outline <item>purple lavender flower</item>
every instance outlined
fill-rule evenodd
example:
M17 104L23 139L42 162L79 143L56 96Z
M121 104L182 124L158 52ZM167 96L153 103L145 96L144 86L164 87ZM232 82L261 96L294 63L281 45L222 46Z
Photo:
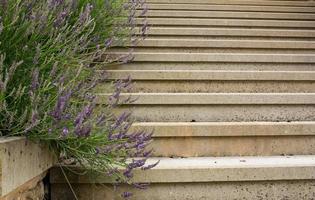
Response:
M147 5L143 5L144 8L143 9L141 13L140 12L140 16L144 16L147 12L148 10L148 6Z
M90 136L92 130L92 126L89 124L85 124L87 125L76 126L75 131L74 131L77 136L80 137L86 137Z
M85 8L83 12L80 14L79 21L82 25L83 24L88 20L89 20L91 16L90 17L93 7L92 5L88 3Z
M123 192L123 194L121 196L124 198L129 198L133 195L132 194L131 192Z
M150 184L148 183L134 183L132 184L135 188L140 189L147 189Z
M0 15L0 34L1 34L4 28L3 21L2 22L2 17Z
M105 114L102 113L98 118L96 122L97 127L98 126L102 126L104 123L106 118Z
M69 129L66 127L65 126L62 130L62 136L64 137L68 136L69 132Z
M106 40L105 43L105 47L108 48L112 45L113 41L113 38L110 38Z
M54 21L54 27L57 28L61 26L65 21L65 20L68 15L68 11L64 10L65 11L60 12L57 17Z
M58 97L58 99L55 107L53 111L51 112L51 116L57 121L61 120L63 117L64 112L72 94L72 92L73 91L69 90L67 91L66 91Z
M148 170L153 168L157 166L160 162L160 160L155 163L141 168L143 170Z
M37 90L39 86L39 69L37 68L36 67L32 74L31 90L32 92L36 92L34 91Z

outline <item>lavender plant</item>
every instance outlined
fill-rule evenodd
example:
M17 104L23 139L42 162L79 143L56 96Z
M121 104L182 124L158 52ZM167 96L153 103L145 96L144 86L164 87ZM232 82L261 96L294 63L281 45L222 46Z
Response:
M97 72L96 68L116 62L127 62L133 59L130 53L117 57L108 56L108 51L111 46L133 46L146 35L147 23L140 27L136 26L137 9L143 9L142 16L146 14L145 3L141 0L15 0L11 1L0 0L0 136L25 136L29 139L47 143L55 154L59 157L61 162L75 163L87 171L107 174L119 183L129 183L138 188L144 188L145 184L131 183L132 172L135 168L150 169L156 165L144 167L145 162L152 152L145 147L151 140L151 134L143 131L131 132L130 128L132 121L130 113L123 113L118 116L113 114L113 109L121 103L119 97L120 93L130 90L131 79L119 80L114 83L114 90L106 106L97 105L97 95L93 93L93 89L96 85L107 81L106 74ZM127 198L131 195L126 192L121 195ZM135 34L140 28L140 36ZM139 156L139 159L131 159Z

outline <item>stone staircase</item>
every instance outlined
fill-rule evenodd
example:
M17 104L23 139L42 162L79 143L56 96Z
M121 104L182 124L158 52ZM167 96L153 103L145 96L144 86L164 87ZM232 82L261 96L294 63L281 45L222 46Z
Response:
M148 0L149 37L136 48L134 62L109 68L108 72L113 80L131 75L135 83L131 95L138 98L137 102L117 108L117 112L122 112L126 109L132 109L137 122L133 125L133 129L155 130L153 144L155 158L150 159L149 164L161 159L160 164L152 170L136 173L135 181L152 183L148 190L135 191L133 199L138 200L223 200L227 199L270 200L304 200L315 199L315 2L302 0ZM75 187L81 199L116 199L103 187L94 188L91 194L92 187L87 179L74 179ZM52 170L52 181L53 200L62 199L72 199L65 191L65 182ZM107 98L109 94L101 94L100 104ZM115 53L122 54L124 49L116 48ZM105 178L99 180L104 184L108 183ZM139 18L138 25L143 22ZM128 97L130 93L122 95Z

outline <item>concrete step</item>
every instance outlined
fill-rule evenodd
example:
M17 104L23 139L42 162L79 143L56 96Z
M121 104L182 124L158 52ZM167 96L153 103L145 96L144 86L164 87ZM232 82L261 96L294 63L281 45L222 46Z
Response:
M259 71L236 71L228 70L224 71L220 70L211 71L207 70L106 70L111 80L122 79L131 76L134 83L130 92L136 93L140 92L151 93L214 93L247 93L307 93L315 93L315 73L312 71ZM108 84L104 85L101 85L96 88L96 93L109 92L108 88Z
M272 54L276 55L283 54L283 55L288 54L295 54L299 55L303 54L307 55L315 55L315 49L307 49L273 48L247 48L243 47L239 48L226 48L228 47L217 48L208 47L167 47L130 47L134 50L132 50L133 54L152 53L166 53L170 54L173 53L177 53L177 54L181 53L188 54L186 53L196 54L200 53L205 54L235 54L233 53L240 54ZM130 48L120 47L112 47L108 52L109 55L112 52L116 53L117 52L123 53L125 54L129 54L130 50Z
M255 0L257 1L251 0L219 0L221 1L215 0L193 0L195 1L187 0L147 0L146 2L149 4L153 4L157 3L162 4L160 3L181 4L207 4L214 5L212 4L225 5L254 5L275 6L315 6L315 3L311 1L284 1L279 0L273 1L269 1Z
M169 157L189 157L212 156L260 156L283 155L315 155L315 122L193 122L172 122L146 122L144 123L134 123L132 129L136 131L141 130L154 131L154 140L151 146L154 150L154 156Z
M314 30L315 25L315 21L311 21L289 20L273 20L241 19L216 19L194 18L162 18L148 18L147 21L151 26L192 26L196 27L200 26L209 27L256 27L279 28L303 28L307 29ZM143 25L143 19L139 19L135 21L137 25Z
M315 93L252 93L123 93L119 98L124 99L131 97L138 100L127 104L138 105L315 105ZM110 92L109 94L99 94L99 103L102 103L111 96Z
M117 70L212 70L216 71L217 70L222 71L220 70L225 70L254 71L252 70L261 71L315 71L315 64L309 63L250 63L236 63L228 62L222 63L216 62L218 63L194 62L162 62L164 61L158 62L134 62L126 64L113 65L104 67L100 67L100 69Z
M146 17L161 17L176 18L180 17L191 18L221 18L226 19L230 18L239 19L267 19L296 20L315 20L315 14L305 13L307 14L299 13L280 13L258 12L242 12L232 11L234 12L228 11L192 11L180 10L175 12L171 10L149 10L146 15ZM141 14L141 10L136 13Z
M144 171L136 171L134 178L134 182L147 182L151 184L148 190L131 190L135 195L130 199L137 200L181 200L185 199L194 200L202 200L209 199L213 200L232 199L250 199L255 200L284 199L313 199L315 189L314 180L315 160L314 156L272 156L270 157L220 157L216 158L212 157L198 158L151 158L147 163L148 165L160 160L160 164L152 170ZM92 181L87 175L79 178L68 173L69 180L76 193L82 200L85 199L103 200L104 198L113 199L113 186L107 185L110 181L106 176L98 176L96 180ZM50 173L50 178L53 196L51 200L68 199L73 199L73 195L68 186L60 167L54 167ZM97 188L92 184L96 182L100 183ZM128 188L123 187L119 189L124 191Z
M151 121L160 122L233 122L266 121L278 122L279 121L315 121L315 104L252 104L254 105L246 104L211 104L213 105L205 104L201 105L193 104L186 105L168 104L158 104L152 105L148 104L136 104L138 105L121 106L115 109L115 114L119 115L129 109L132 111L134 119L140 122L153 122Z
M157 3L153 4L149 4L148 8L150 9L148 10L195 10L216 11L246 11L265 12L269 12L300 13L315 13L314 7L304 6L305 7L299 6L274 6L258 5L252 6L254 5L218 5L196 4L192 3L188 4L183 4L179 3L175 4L171 3L167 4L160 3Z
M119 79L131 76L133 80L247 80L245 81L253 80L276 81L315 81L315 71L244 71L222 70L160 70L107 70L110 79Z
M280 37L303 38L315 38L315 30L304 30L288 29L284 30L280 29L272 29L254 28L252 29L228 27L230 28L218 28L200 27L196 28L186 27L161 27L153 26L149 28L148 33L151 37L153 35L166 36L170 35L179 36L205 36L220 37L224 36L227 37L263 37L267 38Z
M198 63L202 62L219 63L225 62L246 63L306 63L310 63L315 64L315 56L312 54L254 54L246 53L248 54L234 53L173 53L175 52L170 53L164 52L165 53L149 52L133 52L134 57L134 61L149 62L194 62ZM111 54L115 56L116 55L124 55L124 52L112 52Z
M266 121L315 121L315 102L314 93L137 93L133 94L122 94L121 99L131 97L137 100L129 105L123 105L115 109L115 114L119 115L129 109L133 112L133 116L136 121L143 122L217 122ZM99 94L98 99L98 104L106 103L110 94Z
M130 92L135 93L201 93L315 93L315 81L218 81L198 80L200 81L185 80L167 81L135 80L133 84ZM97 88L96 92L106 92L108 88L104 85Z
M135 46L140 47L165 47L169 48L173 47L182 48L220 48L253 49L295 49L299 50L306 49L310 49L315 50L315 41L301 41L267 40L225 40L203 39L154 39L148 38L140 42Z

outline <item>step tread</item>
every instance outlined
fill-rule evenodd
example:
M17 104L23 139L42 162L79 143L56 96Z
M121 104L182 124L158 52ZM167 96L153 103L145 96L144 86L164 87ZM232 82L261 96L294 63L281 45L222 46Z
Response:
M286 156L244 157L200 157L178 158L169 158L163 157L153 158L149 158L146 165L150 165L159 161L161 162L153 169L146 171L136 171L133 181L138 182L164 183L189 182L199 182L254 181L296 180L311 180L315 179L315 156L309 156ZM51 176L51 183L65 183L66 181L60 171L60 167L56 167L52 169ZM69 176L69 181L76 183L91 183L91 179L87 176L81 176L79 180L77 177ZM92 182L103 183L110 183L111 181L107 176L99 176Z
M201 157L179 158L166 158L164 157L152 158L148 161L147 165L154 163L160 159L160 164L151 170L172 169L200 169L223 168L266 168L289 167L299 167L310 166L315 167L315 156L311 155L299 155L297 156L268 156L264 157L258 156L252 157L248 156L240 157Z
M281 13L259 12L248 12L226 11L210 11L212 12L204 11L199 11L189 10L191 11L184 10L180 10L175 12L170 10L150 10L146 13L146 17L171 17L175 18L179 17L202 18L222 18L226 19L228 18L261 19L274 19L291 20L289 19L296 20L315 20L315 14L309 13ZM139 10L137 13L141 13Z
M219 137L242 136L290 136L315 135L315 122L304 122L141 122L133 123L132 130L153 130L154 132L153 137Z
M134 61L157 62L217 62L250 62L255 63L259 62L268 63L315 63L315 58L314 54L266 54L234 53L180 53L168 52L162 53L158 52L133 52L134 57ZM111 55L121 55L127 54L124 52L112 52Z
M126 99L130 97L137 100L127 104L140 105L232 105L297 105L306 105L315 104L315 93L123 93L121 95L121 99ZM108 99L112 94L108 94L98 94L98 103L102 103Z
M157 25L172 25L179 26L177 25L190 26L211 26L230 27L228 26L235 27L277 27L304 28L308 28L313 29L315 26L315 21L311 21L289 20L268 20L258 19L260 20L252 19L216 19L194 18L187 18L181 17L183 18L171 18L173 19L165 18L148 18L147 20L148 24L156 26ZM143 24L143 19L139 18L141 19L136 20L136 24L141 25Z
M253 71L221 70L106 70L110 79L114 79L125 78L129 76L134 80L279 80L283 81L288 80L293 80L308 81L315 80L315 71Z
M167 4L169 3L176 4L181 3L190 4L194 3L195 4L218 4L223 5L221 4L234 5L281 5L288 6L286 5L299 6L315 6L315 3L311 1L295 1L289 0L283 1L279 0L271 1L267 1L255 0L257 1L249 0L219 0L221 1L215 0L193 0L195 1L187 0L147 0L146 2L150 4L159 3L163 3Z
M281 5L276 6L256 5L213 5L191 4L185 4L181 3L175 4L171 3L167 4L159 3L155 3L157 4L149 4L148 6L150 10L158 9L169 10L199 10L216 11L220 10L229 11L250 11L263 12L261 11L270 12L284 12L309 13L315 13L314 9L313 7L305 6L279 6Z
M147 38L147 39L138 43L135 47L179 47L183 48L187 47L218 48L252 48L257 49L261 48L270 49L315 49L315 41L288 41L280 40L282 41L276 40L228 40L194 39L155 39Z

